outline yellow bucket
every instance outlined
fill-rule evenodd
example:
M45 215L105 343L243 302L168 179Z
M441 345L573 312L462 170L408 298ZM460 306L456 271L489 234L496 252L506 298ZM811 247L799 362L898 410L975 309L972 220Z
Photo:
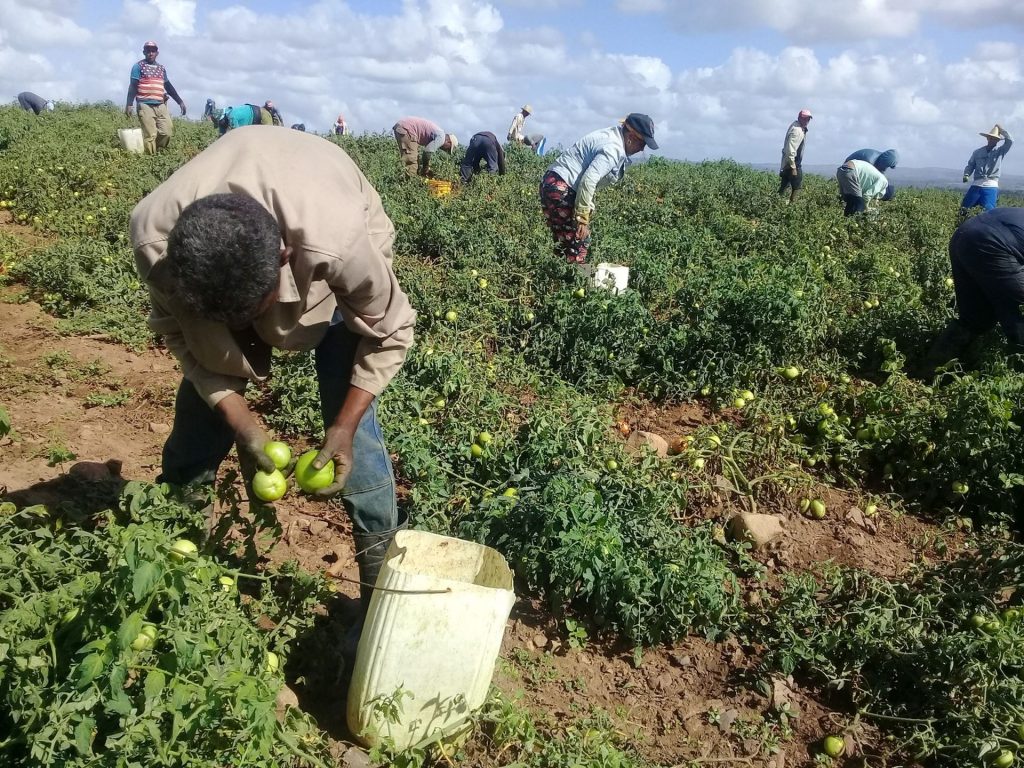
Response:
M453 190L453 186L452 181L436 179L427 179L426 181L430 194L438 198L444 198L450 196Z

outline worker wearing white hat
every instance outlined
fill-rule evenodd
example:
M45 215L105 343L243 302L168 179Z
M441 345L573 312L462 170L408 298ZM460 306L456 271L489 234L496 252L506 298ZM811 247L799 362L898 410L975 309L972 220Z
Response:
M962 201L960 213L961 219L965 217L968 211L973 207L980 206L986 211L995 208L998 200L998 183L1001 161L1013 144L1012 137L1001 125L997 124L988 132L979 133L988 140L986 146L976 149L972 154L964 170L963 183L967 182L973 173L973 180Z
M525 104L518 113L514 116L507 135L507 140L511 142L522 143L526 143L526 137L524 133L525 121L528 116L532 114L532 108L529 104Z

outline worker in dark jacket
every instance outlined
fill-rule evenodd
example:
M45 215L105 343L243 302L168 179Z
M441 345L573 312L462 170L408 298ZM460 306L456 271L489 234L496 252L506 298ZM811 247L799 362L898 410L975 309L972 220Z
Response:
M882 151L866 148L857 151L848 156L844 162L848 162L852 160L859 160L867 162L871 164L880 172L884 174L890 169L896 167L899 160L899 155L898 151L894 149L890 149Z
M951 238L949 249L959 318L951 321L937 339L929 353L928 366L930 370L964 354L975 339L1000 323L1014 352L1024 352L1024 314L1020 311L1024 303L1024 208L995 208L969 219L958 227Z
M34 93L25 91L18 94L17 99L20 107L26 111L31 111L38 115L43 111L54 111L54 101L45 99Z
M480 163L486 161L488 173L505 174L506 170L504 150L494 134L489 132L479 132L472 136L460 167L460 176L463 184L469 184L475 173L480 172Z

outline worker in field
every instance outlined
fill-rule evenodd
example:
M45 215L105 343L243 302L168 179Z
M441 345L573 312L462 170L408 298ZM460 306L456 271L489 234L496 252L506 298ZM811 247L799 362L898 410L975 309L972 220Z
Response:
M875 201L889 201L895 196L895 187L888 180L885 175L869 162L862 160L846 160L837 170L836 175L840 193L845 205L844 215L848 216L868 211Z
M240 127L252 125L273 125L273 116L269 110L253 104L245 104L238 106L230 106L224 109L218 124L218 129L221 135Z
M313 495L320 500L339 496L352 520L364 611L390 541L405 524L397 510L392 466L377 417L377 397L400 369L412 342L415 314L392 269L394 230L376 191L343 149L314 135L246 126L227 134L175 172L134 208L130 228L137 269L149 290L152 309L148 324L180 362L183 375L176 397L173 428L163 449L161 481L190 487L212 484L222 462L234 444L248 489L256 469L272 472L276 466L263 449L271 439L249 408L245 396L248 381L263 381L270 375L274 349L313 350L325 436L313 468L335 462L335 481Z
M475 173L479 173L481 164L486 162L486 171L491 174L496 173L503 176L506 172L505 155L504 150L493 133L487 132L480 132L473 135L467 147L465 155L460 166L460 177L463 184L469 184Z
M949 243L949 250L958 316L950 322L934 343L929 353L926 367L928 373L955 358L960 358L968 351L974 340L998 324L1002 326L1013 352L1024 353L1024 314L1020 311L1024 304L1024 208L1010 207L984 212L963 222L955 231Z
M981 132L980 135L986 138L986 146L976 149L969 159L963 173L963 182L967 183L973 175L973 180L962 201L960 213L961 219L965 218L969 210L979 206L988 212L996 207L998 199L998 184L1001 162L1013 144L1012 136L997 123L989 132Z
M586 260L591 239L591 221L596 190L610 184L617 183L622 177L629 157L640 152L646 147L657 149L658 145L654 138L654 123L648 115L632 112L619 124L587 134L559 156L544 174L540 187L540 201L548 225L554 238L556 251L570 263L583 264Z
M790 192L789 203L795 201L802 186L802 162L806 137L810 122L813 116L809 110L801 109L797 118L789 127L785 136L781 159L779 195L784 195L788 188Z
M883 151L865 148L856 151L848 156L844 162L854 160L858 160L867 162L871 164L880 172L884 174L889 170L897 166L899 159L899 155L898 151L894 149L890 149Z
M334 135L342 136L347 134L347 125L343 115L339 114L332 129Z
M526 136L523 143L527 147L533 150L536 155L541 156L545 155L546 145L546 138L543 134L536 133Z
M277 126L283 126L283 119L280 113L277 109L272 101L267 99L261 109L270 115L272 125ZM261 115L261 124L265 124L263 121Z
M215 102L212 98L208 98L205 103L204 110L202 117L203 120L209 120L216 125L223 113L223 110L218 109Z
M514 117L510 125L507 136L507 141L517 143L526 143L525 124L526 119L532 114L532 107L526 103Z
M173 132L173 127L166 103L169 97L174 99L178 105L182 116L186 115L187 107L169 80L165 67L156 61L159 51L157 43L153 41L147 41L143 47L144 58L133 65L131 72L125 112L130 117L134 106L139 118L143 133L144 150L148 154L154 154L159 150L167 147Z
M430 175L430 161L433 153L439 150L451 154L458 145L456 136L450 133L446 133L435 123L419 117L403 117L393 127L393 132L398 145L402 162L408 176L420 175L425 177Z
M35 115L39 115L42 111L54 111L55 107L54 102L46 99L32 92L25 91L18 94L17 99L19 106L26 111L32 111Z

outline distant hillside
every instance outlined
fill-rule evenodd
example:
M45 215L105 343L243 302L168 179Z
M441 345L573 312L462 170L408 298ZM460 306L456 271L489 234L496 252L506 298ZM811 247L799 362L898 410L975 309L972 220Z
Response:
M966 189L966 185L961 183L962 169L952 169L932 167L918 168L899 167L889 171L887 175L897 186L908 186L930 188ZM1001 190L1024 193L1024 175L1012 174L1003 174L1000 179ZM828 177L834 177L836 165L807 165L803 167L806 172ZM754 168L766 170L777 170L777 164L751 164Z

